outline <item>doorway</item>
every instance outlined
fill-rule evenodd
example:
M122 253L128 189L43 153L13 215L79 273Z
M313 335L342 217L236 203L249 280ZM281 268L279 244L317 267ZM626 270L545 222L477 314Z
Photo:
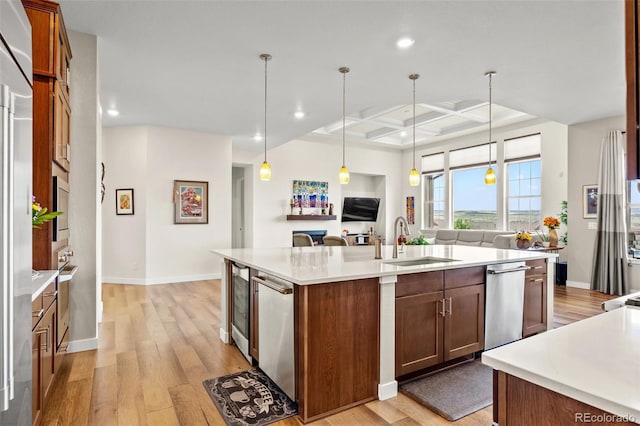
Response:
M245 169L242 167L234 167L232 169L232 248L245 248Z

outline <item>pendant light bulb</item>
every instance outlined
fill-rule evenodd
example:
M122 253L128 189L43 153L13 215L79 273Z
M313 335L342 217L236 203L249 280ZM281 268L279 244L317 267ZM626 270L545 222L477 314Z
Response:
M343 88L342 105L343 109L342 114L343 118L342 135L342 166L339 172L339 183L342 185L348 184L350 180L349 170L345 165L345 138L346 116L345 108L346 88L346 74L351 70L347 67L342 67L338 69L343 76Z
M272 173L271 171L271 167L267 161L267 62L272 58L270 54L261 54L260 57L264 62L265 66L264 87L264 160L260 168L259 176L262 181L270 181Z
M489 163L488 168L485 174L484 180L486 185L492 185L496 183L496 175L492 167L491 156L492 132L492 78L496 73L496 71L488 71L484 74L489 77L489 144Z
M412 74L408 77L413 83L413 118L412 122L413 132L413 167L410 172L409 176L409 180L410 186L418 186L420 183L420 176L416 168L415 161L416 156L415 153L415 126L416 116L415 109L416 105L415 94L415 81L419 78L419 74Z

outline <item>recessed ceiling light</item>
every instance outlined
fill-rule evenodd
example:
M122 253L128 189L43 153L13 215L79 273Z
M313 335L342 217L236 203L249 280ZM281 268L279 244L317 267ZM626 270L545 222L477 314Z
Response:
M294 117L297 119L303 119L305 117L305 113L302 111L297 111L294 113Z
M253 138L254 140L254 141L258 142L263 140L263 136L261 134L257 133L258 134L255 134Z
M115 109L108 109L107 112L108 115L114 117L118 116L119 115L119 111Z
M405 131L401 131L400 134L401 137L405 137L407 136L407 132Z
M413 45L415 42L416 41L408 37L403 37L397 41L397 46L404 49L409 47Z

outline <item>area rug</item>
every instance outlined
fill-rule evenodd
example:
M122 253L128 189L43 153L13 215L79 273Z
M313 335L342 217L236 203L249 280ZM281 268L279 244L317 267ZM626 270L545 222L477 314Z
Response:
M297 414L297 405L270 379L260 369L251 369L249 370L211 379L205 380L203 384L225 421L227 425L266 425Z
M400 391L448 420L453 421L457 420L492 404L493 396L493 380L492 369L478 361L473 361L429 376L405 383L400 385Z

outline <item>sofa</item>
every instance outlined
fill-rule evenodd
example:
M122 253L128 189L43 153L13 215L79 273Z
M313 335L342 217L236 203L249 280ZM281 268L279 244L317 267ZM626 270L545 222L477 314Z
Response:
M505 249L516 249L515 233L507 231L473 230L443 229L437 230L427 230L421 232L426 236L430 243L442 245L461 245L481 247L487 247Z

